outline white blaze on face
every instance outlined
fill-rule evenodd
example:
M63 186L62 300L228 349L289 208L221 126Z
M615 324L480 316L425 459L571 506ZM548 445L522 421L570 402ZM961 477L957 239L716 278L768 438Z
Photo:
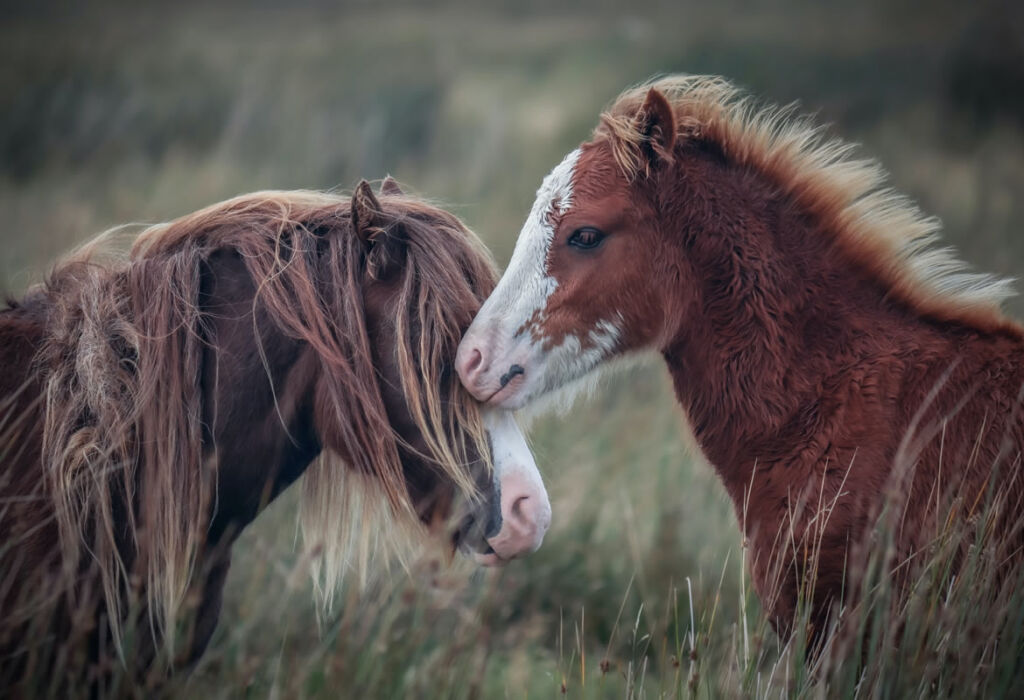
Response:
M581 150L575 149L543 180L528 218L521 231L508 267L498 285L479 312L478 318L500 319L510 326L518 321L518 325L511 329L513 333L537 312L544 309L548 299L557 287L557 281L547 274L547 260L553 236L552 215L567 211L571 207L573 175Z
M490 438L494 470L495 485L500 494L501 526L496 535L486 539L494 554L477 555L478 561L485 565L492 565L530 553L539 548L551 521L551 505L540 474L524 436L511 412L484 406L482 410L483 422Z
M619 314L610 311L610 319L565 335L556 346L545 347L544 339L533 338L527 323L543 324L549 300L558 287L558 281L549 274L548 261L554 234L553 220L571 209L573 202L573 181L581 151L577 149L568 154L543 181L529 216L522 229L508 267L493 293L485 302L460 345L456 366L464 385L478 399L513 409L521 407L538 397L567 387L572 395L584 376L612 353L621 335Z

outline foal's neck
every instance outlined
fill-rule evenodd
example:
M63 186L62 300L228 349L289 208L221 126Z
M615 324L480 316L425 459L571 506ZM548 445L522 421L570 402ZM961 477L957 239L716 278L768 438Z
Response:
M733 172L729 188L715 182L715 174L687 181L705 183L699 195L715 209L703 222L685 210L675 212L673 245L694 272L695 285L668 292L692 299L669 299L666 307L690 309L662 351L672 375L678 399L688 414L699 444L727 482L748 480L751 460L765 457L785 461L802 448L800 441L826 387L867 364L903 371L897 357L909 351L926 363L929 354L939 364L952 352L951 336L904 305L889 298L885 285L852 263L837 244L837 237L753 174Z

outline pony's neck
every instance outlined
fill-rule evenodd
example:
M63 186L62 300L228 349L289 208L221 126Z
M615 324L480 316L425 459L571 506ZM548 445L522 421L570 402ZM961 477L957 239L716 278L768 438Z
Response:
M800 435L826 385L847 371L870 362L900 366L894 359L901 351L933 349L944 343L934 324L921 319L909 309L886 298L887 288L865 271L851 264L832 235L755 173L733 169L714 158L685 159L685 167L696 171L680 174L689 187L701 190L687 195L709 204L701 214L666 206L663 231L673 252L698 283L668 290L667 308L687 309L661 349L673 377L677 397L687 413L699 444L729 486L739 488L749 477L750 461L767 456L787 460L786 450L800 447L785 439L788 434Z
M209 341L203 351L201 386L203 391L204 458L217 460L217 497L207 539L228 546L261 511L302 474L322 449L314 428L313 409L315 381L319 368L314 351L281 332L262 306L252 304L256 289L239 254L219 250L209 258L203 282L202 302L208 319Z

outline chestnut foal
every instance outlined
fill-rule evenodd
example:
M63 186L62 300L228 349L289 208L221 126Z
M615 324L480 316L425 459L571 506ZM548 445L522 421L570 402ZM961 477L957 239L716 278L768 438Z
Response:
M649 348L663 356L696 441L725 484L747 539L754 583L780 634L789 629L801 595L810 598L812 627L822 631L828 612L864 565L856 551L890 494L900 500L895 561L904 562L938 536L956 499L962 521L993 484L1004 509L1001 529L1011 560L1021 557L1021 454L1024 442L1019 399L1024 382L1024 330L999 311L1010 291L1007 282L966 271L947 249L934 247L938 225L885 186L880 167L850 158L850 146L822 138L820 130L778 108L758 109L720 78L670 77L623 93L602 117L592 139L573 151L545 178L507 270L461 342L456 367L466 388L490 405L516 409L576 389L612 358Z

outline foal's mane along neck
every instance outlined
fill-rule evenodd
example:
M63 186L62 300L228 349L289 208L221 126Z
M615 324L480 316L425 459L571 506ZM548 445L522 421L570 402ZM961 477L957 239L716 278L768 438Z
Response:
M647 137L637 129L635 118L650 88L659 90L672 105L677 133L676 151L689 139L714 143L731 162L759 171L820 222L819 231L832 235L851 258L876 276L897 297L925 316L966 323L987 330L1007 331L1019 336L1024 331L1001 312L1001 303L1012 294L1011 281L969 271L950 249L939 246L940 221L924 216L911 201L888 186L886 173L875 161L853 158L854 145L826 137L823 128L795 114L795 107L762 106L719 77L681 75L661 78L623 92L602 115L594 140L608 140L620 169L632 181L652 175L644 146Z
M46 396L42 466L54 504L69 581L84 556L96 557L111 625L118 639L125 609L122 594L134 573L142 577L151 617L168 639L202 549L211 506L217 465L202 445L200 363L212 324L199 307L201 277L212 252L228 249L240 255L257 289L253 304L264 309L280 332L311 347L319 361L319 380L332 441L346 447L354 464L344 466L327 450L306 474L302 519L304 534L323 554L313 562L325 604L352 557L349 550L378 535L367 519L412 514L399 455L401 441L388 422L363 314L365 244L353 230L348 199L322 192L259 192L229 200L140 233L127 258L99 259L107 235L96 238L55 269L39 291L49 304L46 338L39 356ZM403 263L395 278L394 318L402 387L412 415L432 454L425 456L462 490L472 493L475 485L466 468L470 449L487 456L486 439L475 403L440 369L452 360L462 332L495 282L495 271L484 246L452 216L413 197L383 194L383 232L401 227L408 239ZM108 486L134 506L118 517ZM136 551L130 560L119 545L125 532ZM385 506L372 508L373 492L385 494ZM90 554L82 552L87 522Z

